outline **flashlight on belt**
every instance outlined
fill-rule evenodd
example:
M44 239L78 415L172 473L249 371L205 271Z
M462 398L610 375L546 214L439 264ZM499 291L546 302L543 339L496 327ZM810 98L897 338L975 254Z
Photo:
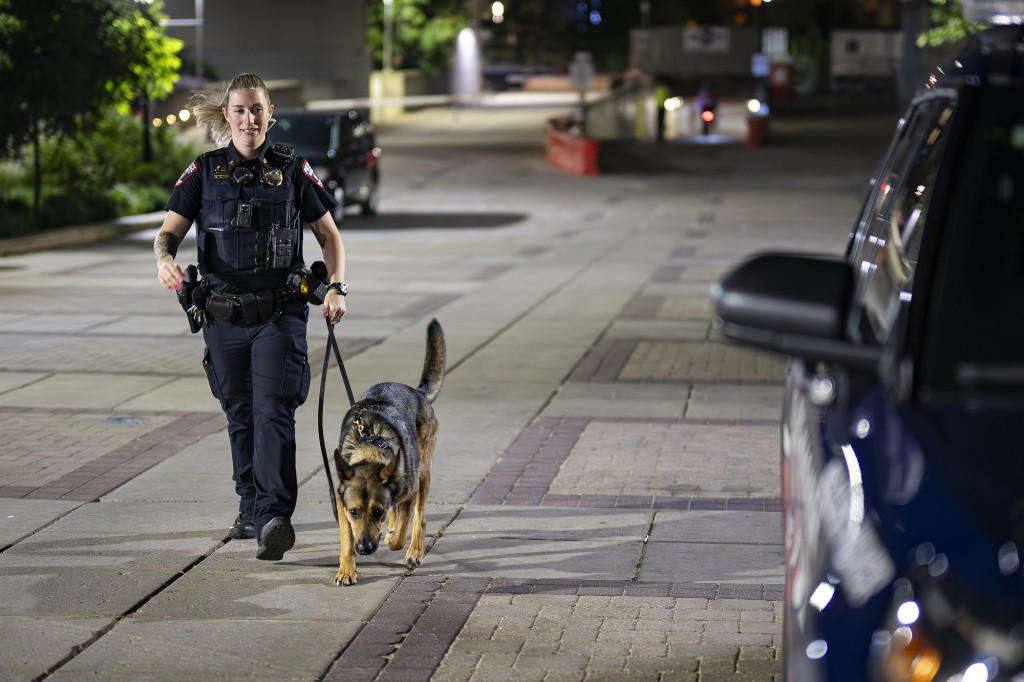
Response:
M316 261L311 268L301 263L294 265L287 279L287 285L290 291L312 304L322 304L327 293L328 289L326 265L321 261Z

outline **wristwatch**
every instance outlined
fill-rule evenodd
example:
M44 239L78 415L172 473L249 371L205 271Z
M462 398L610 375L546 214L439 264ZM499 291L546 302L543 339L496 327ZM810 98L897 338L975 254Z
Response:
M341 296L346 296L348 292L348 288L346 283L342 282L335 282L328 285L328 290L335 290L339 292Z

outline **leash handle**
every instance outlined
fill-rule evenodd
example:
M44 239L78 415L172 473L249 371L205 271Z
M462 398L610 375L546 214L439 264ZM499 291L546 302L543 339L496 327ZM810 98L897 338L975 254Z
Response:
M330 321L326 320L328 332L328 342L326 347L321 379L318 409L318 430L320 447L326 475L328 480L329 495L332 503L332 512L337 523L339 520L337 502L332 476L325 443L323 421L323 417L327 374L332 348L334 353L343 379L350 405L355 404L354 395L350 383Z

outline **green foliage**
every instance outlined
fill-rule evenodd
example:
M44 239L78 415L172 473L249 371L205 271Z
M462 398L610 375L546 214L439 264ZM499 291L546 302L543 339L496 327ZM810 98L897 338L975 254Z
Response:
M986 25L969 22L963 18L961 0L929 0L932 6L930 17L933 27L919 34L916 39L917 47L935 47L955 43L981 30L986 29Z
M142 121L110 110L87 128L79 129L75 134L42 138L40 145L40 160L45 181L41 188L43 207L39 217L40 228L92 222L124 215L133 215L162 209L180 172L202 152L200 148L179 142L177 134L170 126L150 129L154 161L142 164ZM33 168L17 162L10 162L0 167L0 236L11 236L31 231L31 208L33 197Z
M10 12L11 0L0 0L0 72L12 68L13 62L9 49L7 46L14 35L23 29L24 23L16 17Z
M200 153L198 149L182 145L176 141L176 132L170 127L150 128L150 132L154 161L146 163L140 161L142 154L142 122L136 118L111 112L86 129L80 129L76 135L51 138L44 143L42 156L47 177L59 186L76 187L95 193L108 193L117 183L150 184L164 188L164 201L181 171Z
M468 25L469 17L460 0L393 0L392 11L392 67L397 68L417 68L428 74L436 74L446 66L454 43L460 31ZM384 2L371 2L367 8L367 41L378 63L383 64L384 20Z
M158 98L171 92L180 64L177 54L182 42L166 37L159 25L161 6L125 0L0 0L0 90L6 95L0 99L0 156L20 158L28 146L35 167L33 213L40 219L43 165L40 144L44 136L54 139L77 136L95 126L111 106L127 110L130 100L141 94Z
M119 40L120 54L125 57L125 65L132 76L108 80L108 87L114 98L113 104L123 113L128 111L130 101L140 93L152 99L159 99L171 93L178 78L181 61L177 54L183 46L183 41L167 37L158 21L167 17L158 11L161 6L157 3L146 5L131 0L127 0L131 9L125 13L119 8L114 8L115 14L111 17L112 27Z
M3 37L3 56L0 60L0 88L6 95L0 102L0 152L17 153L33 135L45 129L52 134L72 133L110 106L126 106L134 96L144 93L154 98L171 93L180 63L176 55L182 42L165 37L159 24L158 6L126 0L4 0L0 10L0 33Z

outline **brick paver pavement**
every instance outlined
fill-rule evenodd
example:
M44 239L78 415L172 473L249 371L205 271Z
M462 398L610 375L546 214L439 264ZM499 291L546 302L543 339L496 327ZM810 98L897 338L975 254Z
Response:
M443 682L522 682L652 680L765 682L778 673L778 643L781 636L781 585L756 597L748 587L708 584L620 582L565 579L539 580L410 577L401 583L324 679L333 682L385 679Z
M6 434L0 442L0 492L10 486L38 488L50 483L89 462L136 439L140 439L173 421L175 417L168 415L125 416L106 411L98 412L83 410L35 410L0 408L0 432Z
M206 436L224 429L227 423L221 414L205 412L174 414L151 413L127 415L103 411L0 408L0 428L5 434L5 440L0 443L0 498L51 499L93 501Z
M777 382L782 380L785 363L783 359L736 346L713 342L667 341L638 341L628 360L618 376L618 380L629 381L657 380L664 381L700 381L721 382L726 381Z

